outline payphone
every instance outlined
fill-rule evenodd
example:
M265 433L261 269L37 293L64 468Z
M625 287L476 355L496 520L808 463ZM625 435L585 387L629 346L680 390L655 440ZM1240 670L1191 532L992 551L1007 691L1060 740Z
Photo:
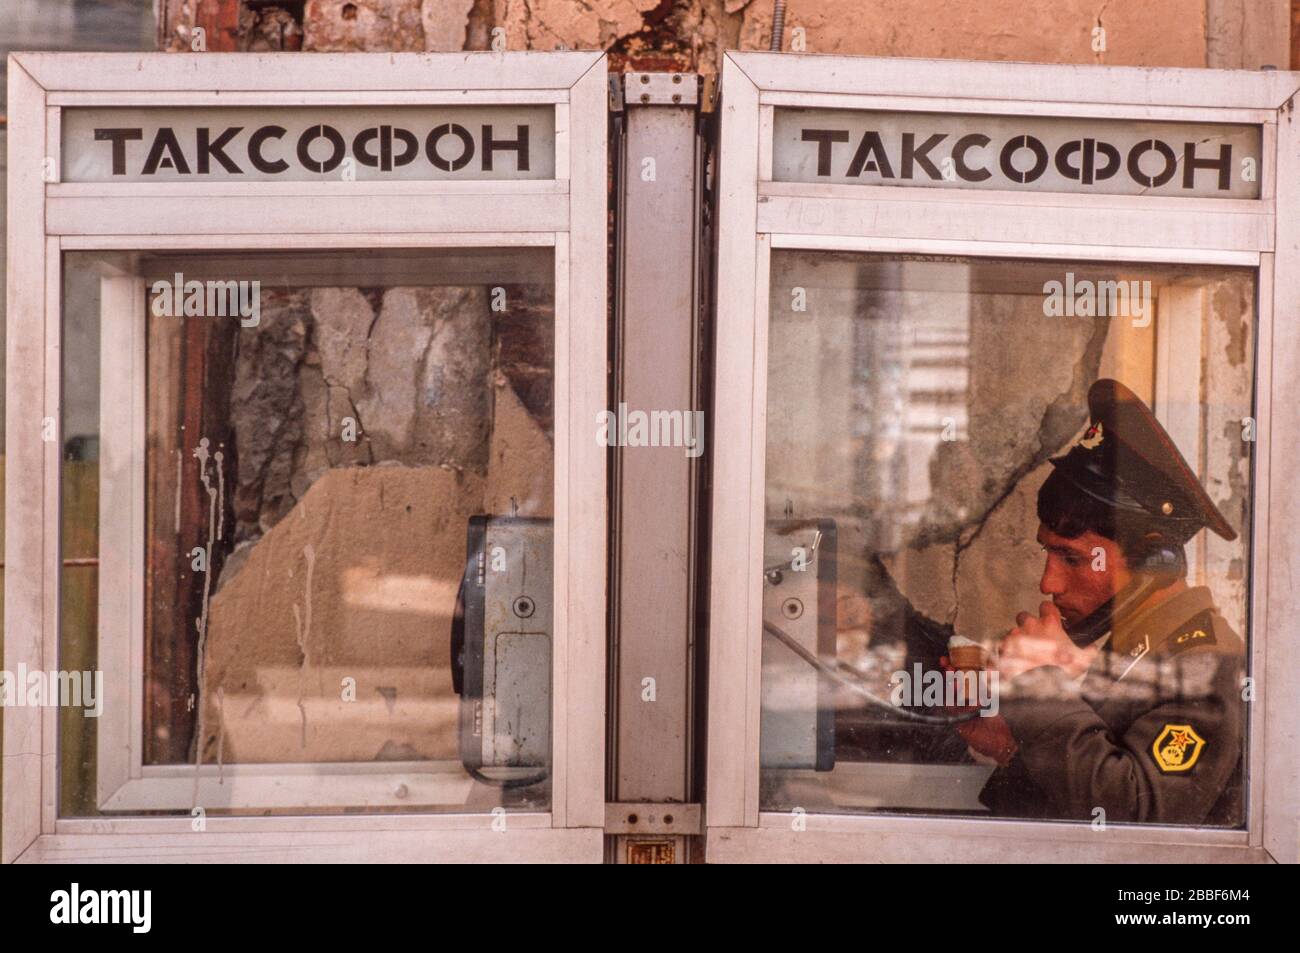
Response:
M807 659L808 654L826 661L835 659L836 594L836 530L834 521L786 519L767 523L764 555L762 720L760 732L761 764L774 768L810 768L826 772L834 767L834 714L831 682Z
M453 688L460 697L459 748L464 769L478 781L504 787L523 787L545 780L551 744L550 734L552 627L552 527L549 519L476 515L468 521L466 569L460 585L452 628L451 649Z

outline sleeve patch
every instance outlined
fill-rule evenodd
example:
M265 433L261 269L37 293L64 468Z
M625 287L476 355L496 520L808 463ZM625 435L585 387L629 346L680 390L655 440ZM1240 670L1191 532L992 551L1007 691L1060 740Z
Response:
M1163 773L1173 773L1190 771L1198 759L1206 744L1205 740L1198 735L1190 724L1166 724L1153 741L1152 752L1157 765Z

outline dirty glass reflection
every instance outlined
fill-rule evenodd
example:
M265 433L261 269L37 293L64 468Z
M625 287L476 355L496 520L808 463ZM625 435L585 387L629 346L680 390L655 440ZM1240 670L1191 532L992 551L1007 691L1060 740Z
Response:
M762 807L780 811L957 813L1059 820L1239 826L1243 821L1246 670L1254 338L1254 274L1245 270L1089 263L974 260L777 251L773 253L768 363L761 758Z
M95 724L64 734L63 813L137 809L260 811L539 808L549 804L554 318L551 254L530 250L67 256L67 306L66 377L70 382L105 375L135 374L142 399L138 422L93 384L69 395L64 417L69 453L64 495L123 499L122 486L140 486L139 531L118 511L66 510L65 530L99 560L98 582L134 581L140 590L131 610L64 582L64 652L97 654L118 707ZM124 361L134 321L143 333L139 365ZM80 463L101 444L107 466ZM128 667L120 646L139 641Z

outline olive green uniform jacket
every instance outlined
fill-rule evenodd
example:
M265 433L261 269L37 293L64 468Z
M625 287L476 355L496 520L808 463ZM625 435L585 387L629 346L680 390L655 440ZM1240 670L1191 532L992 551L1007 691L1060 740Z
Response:
M994 771L979 798L995 815L1049 819L1238 826L1244 823L1242 758L1248 693L1243 642L1218 613L1208 589L1198 586L1179 593L1152 608L1117 622L1109 639L1080 683L1068 678L1062 669L1047 666L1024 673L1003 689L999 708L1020 748L1010 764Z

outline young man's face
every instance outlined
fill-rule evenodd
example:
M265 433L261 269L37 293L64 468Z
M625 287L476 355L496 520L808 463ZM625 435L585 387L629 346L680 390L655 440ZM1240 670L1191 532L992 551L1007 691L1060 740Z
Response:
M1036 539L1046 551L1046 559L1039 591L1051 597L1067 626L1077 623L1114 596L1127 585L1132 577L1117 542L1090 531L1072 539L1056 534L1040 523Z

